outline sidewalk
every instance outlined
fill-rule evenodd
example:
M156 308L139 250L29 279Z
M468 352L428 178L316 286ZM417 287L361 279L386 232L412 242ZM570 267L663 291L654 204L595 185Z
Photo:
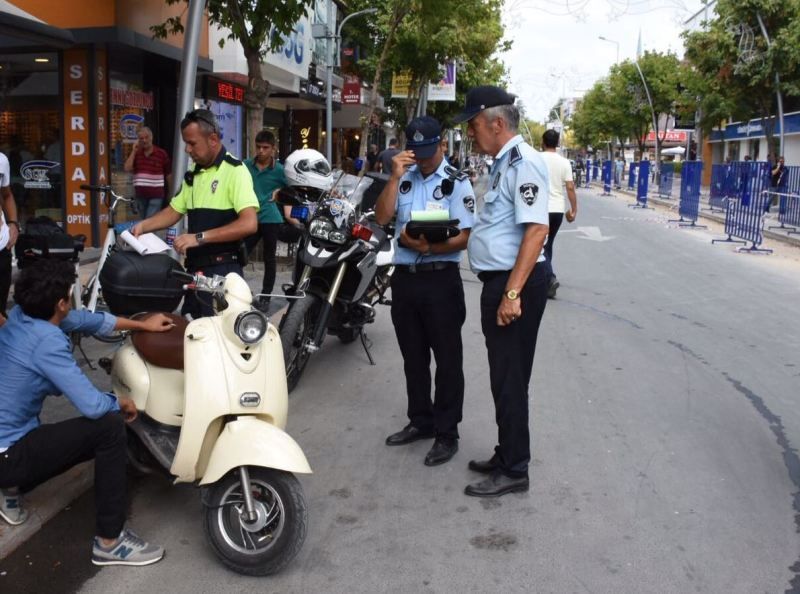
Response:
M800 248L800 235L789 235L788 230L770 229L768 227L780 227L778 219L777 206L773 206L770 212L765 215L763 233L764 238L777 241ZM647 203L667 208L673 211L678 219L679 198L678 194L679 190L673 186L674 197L670 199L659 197L657 193L657 186L651 186L651 192L648 192ZM725 221L725 213L719 210L711 211L708 201L709 197L708 193L701 193L700 208L698 215L698 222L702 219L712 221L724 225ZM620 189L612 189L612 195L623 195L631 198L633 203L636 197L636 191L624 187ZM594 182L587 188L582 185L582 189L598 189L602 192L602 183Z
M13 527L0 520L0 559L4 558L38 532L44 524L93 486L93 462L88 462L80 465L40 486L23 498L31 517L20 526ZM78 416L78 412L65 397L48 397L45 402L41 416L42 423L54 423ZM100 390L110 390L110 377L100 369L91 369L81 353L76 348L74 356L85 373ZM87 357L95 364L100 357L111 356L118 346L105 344L88 337L81 342ZM285 255L285 244L279 244L278 270L274 292L281 293L281 285L291 282L291 262ZM249 264L245 269L245 278L254 293L260 291L263 274L263 265L259 262ZM93 248L85 251L81 260L82 276L93 274L99 257L100 248ZM283 299L275 298L271 302L270 313L272 323L277 325L282 310L287 302Z

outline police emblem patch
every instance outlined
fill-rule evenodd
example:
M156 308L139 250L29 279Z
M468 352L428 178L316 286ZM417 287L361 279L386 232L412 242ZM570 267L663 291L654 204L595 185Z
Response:
M496 189L497 185L499 184L500 178L500 172L498 171L495 176L492 184L492 188L493 190Z
M212 194L215 193L218 186L218 180L214 180L211 185L211 188Z
M425 139L423 134L419 131L416 131L414 135L413 136L413 141L417 142L421 142Z
M338 200L332 200L329 207L330 213L334 216L338 216L343 211L344 207L342 201Z
M412 184L410 181L406 180L401 183L399 189L400 193L404 194L409 192L411 190Z
M433 192L433 198L437 200L441 200L444 196L441 186L436 186L436 187Z
M463 198L463 203L465 207L469 212L474 214L475 206L475 200L473 196L468 196Z
M524 202L529 206L534 204L538 196L538 185L530 183L527 183L520 186L519 191L521 197Z

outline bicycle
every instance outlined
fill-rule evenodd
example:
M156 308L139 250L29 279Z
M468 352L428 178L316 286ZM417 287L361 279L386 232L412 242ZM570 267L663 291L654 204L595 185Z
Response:
M107 229L96 271L87 282L85 288L81 283L79 258L75 262L76 279L72 294L72 305L74 309L79 310L85 309L92 312L109 310L102 298L102 288L100 282L100 274L117 241L116 211L120 203L131 203L132 214L138 214L134 199L121 196L116 193L110 185L81 185L80 188L88 191L106 193L102 200L108 209L108 218ZM99 341L109 343L118 343L125 339L124 333L116 332L107 336L93 336ZM80 350L79 340L77 345ZM108 200L110 196L113 201Z

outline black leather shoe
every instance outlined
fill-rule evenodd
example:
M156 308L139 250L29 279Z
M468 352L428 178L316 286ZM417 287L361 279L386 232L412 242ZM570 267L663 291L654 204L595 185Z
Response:
M442 464L450 460L455 455L458 450L458 440L453 438L437 437L432 447L425 457L424 464L427 466L434 466Z
M493 455L490 459L481 461L471 460L469 461L468 466L469 470L484 474L490 474L499 467L496 456Z
M517 478L508 477L501 472L497 470L491 473L489 477L482 481L468 485L465 489L465 494L469 496L480 497L497 497L508 493L529 491L529 480L528 476Z
M386 441L386 445L392 446L408 444L418 440L432 438L434 434L433 430L424 431L414 426L409 424L402 430L387 437Z

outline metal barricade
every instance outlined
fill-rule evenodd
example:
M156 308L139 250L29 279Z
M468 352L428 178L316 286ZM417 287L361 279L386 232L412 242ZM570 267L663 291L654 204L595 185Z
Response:
M739 248L738 251L746 251L750 253L772 253L771 249L758 248L763 241L763 234L765 207L767 201L772 199L769 190L762 190L754 194L750 191L759 185L760 180L751 178L743 189L743 196L741 200L728 199L726 206L725 233L729 236L725 239L713 239L711 243L752 243L751 248Z
M599 175L600 166L598 160L593 161L592 174L592 181L596 181L598 179Z
M786 166L787 171L778 187L774 189L771 195L779 197L779 208L778 219L781 225L775 226L770 226L769 229L790 229L793 234L796 230L796 226L800 225L800 222L789 222L792 220L797 220L792 218L792 213L788 210L791 206L789 199L793 196L800 196L800 166Z
M628 189L633 190L636 186L636 179L637 175L638 163L632 162L629 167L628 180Z
M798 229L800 226L800 195L795 193L790 194L773 191L767 192L769 199L765 206L765 210L774 197L778 196L780 206L778 216L780 226L770 226L769 229L781 229L786 230L789 235L795 234L799 234Z
M726 164L714 164L712 168L711 183L709 201L709 206L711 211L718 210L724 211L725 207L725 196L724 191L725 181L728 175L729 166Z
M630 204L627 206L634 208L649 208L647 205L647 195L650 172L650 161L641 161L638 166L637 195L635 204Z
M681 226L685 226L695 228L705 228L705 226L696 224L699 215L700 197L700 188L702 177L703 163L700 161L684 161L681 168L680 193L679 214L681 219L669 221L671 222L678 222Z
M674 171L672 163L662 163L659 174L658 195L662 198L672 198L672 189L674 177Z
M603 195L607 196L612 194L611 193L612 162L609 160L605 160L602 165Z

